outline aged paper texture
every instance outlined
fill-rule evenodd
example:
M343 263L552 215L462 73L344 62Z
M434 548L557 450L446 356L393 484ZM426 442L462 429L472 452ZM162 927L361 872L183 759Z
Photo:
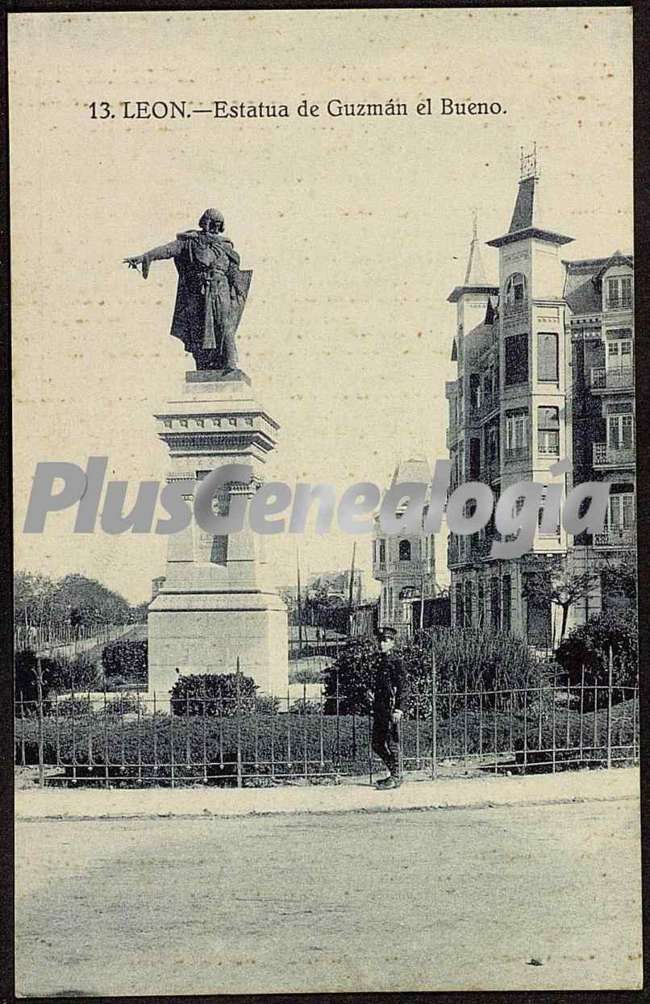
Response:
M622 6L494 9L13 13L9 17L16 628L17 992L24 996L635 988L641 984L641 947L636 636L631 10ZM196 499L215 471L233 463L200 511ZM308 485L322 492L301 524ZM244 506L250 513L242 530L227 522Z

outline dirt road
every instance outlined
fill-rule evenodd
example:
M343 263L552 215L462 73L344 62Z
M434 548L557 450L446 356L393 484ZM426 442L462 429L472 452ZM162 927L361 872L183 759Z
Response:
M641 979L639 803L629 801L437 811L229 819L172 819L20 822L17 828L17 988L20 995L84 994L147 994L456 989L582 989L636 987Z

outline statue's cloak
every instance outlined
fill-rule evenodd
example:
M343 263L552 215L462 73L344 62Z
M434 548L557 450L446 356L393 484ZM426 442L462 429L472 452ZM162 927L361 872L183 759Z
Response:
M221 351L226 333L233 336L239 325L251 283L252 271L239 269L239 256L230 240L220 235L207 235L199 230L180 233L170 247L178 275L178 284L170 334L182 341L186 351L195 352L200 349L216 349ZM217 259L219 267L209 267Z

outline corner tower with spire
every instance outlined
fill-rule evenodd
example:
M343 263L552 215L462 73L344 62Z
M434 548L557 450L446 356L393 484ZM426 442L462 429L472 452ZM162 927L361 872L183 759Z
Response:
M451 487L470 480L488 484L497 498L505 488L522 481L549 484L557 480L548 469L572 454L570 382L567 378L569 362L565 335L564 268L558 250L573 239L546 225L541 208L537 152L534 146L529 154L521 153L520 178L508 232L486 243L499 251L499 282L494 287L487 282L474 227L464 285L454 289L447 299L457 307L453 357L457 363L457 380L448 383L449 415L448 443L451 465ZM493 519L484 529L471 537L450 534L448 547L453 624L468 626L478 624L544 640L552 638L550 610L536 611L525 601L522 562L489 559L496 531ZM565 530L559 525L536 535L532 551L562 555L568 550Z

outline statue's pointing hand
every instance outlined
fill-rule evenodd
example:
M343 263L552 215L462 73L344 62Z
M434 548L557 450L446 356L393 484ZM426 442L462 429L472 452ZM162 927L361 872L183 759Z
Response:
M147 278L148 270L144 255L138 255L123 259L123 263L125 263L131 268L138 270L139 267L142 266L142 273L144 278Z

